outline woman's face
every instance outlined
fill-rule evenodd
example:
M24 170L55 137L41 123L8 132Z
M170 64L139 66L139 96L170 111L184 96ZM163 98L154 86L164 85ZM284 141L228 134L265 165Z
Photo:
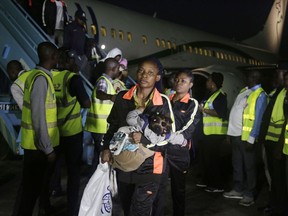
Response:
M193 84L191 81L191 78L184 73L180 73L175 79L174 84L175 90L177 94L183 94L188 93L191 88L192 88Z
M159 70L157 66L154 62L150 61L145 61L147 62L143 62L139 67L137 73L137 80L140 88L153 88L156 82L160 80L160 75L158 74Z

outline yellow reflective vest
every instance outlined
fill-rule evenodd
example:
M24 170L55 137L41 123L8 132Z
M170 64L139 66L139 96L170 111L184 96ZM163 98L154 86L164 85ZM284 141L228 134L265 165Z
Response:
M270 120L269 126L267 132L265 139L268 140L276 142L279 141L280 136L282 131L283 125L285 121L283 106L285 97L286 95L286 91L284 87L278 95L275 102Z
M87 115L85 126L85 130L94 133L99 133L104 134L107 132L108 126L107 119L109 115L113 105L113 102L110 100L99 100L96 96L96 88L94 88L91 101L92 103ZM109 79L104 76L102 76L98 79L97 83L100 79L105 79L108 85L107 87L107 91L106 93L111 95L115 95L116 93L115 89L113 88L113 84L111 83Z
M288 155L288 123L287 123L285 128L284 141L283 153L286 155Z
M251 132L254 125L256 109L256 103L259 96L264 91L260 86L259 88L252 92L251 93L248 98L247 100L247 104L248 104L244 110L243 115L243 120L242 133L241 140L246 141L247 141L249 137Z
M46 111L46 120L48 131L49 136L51 140L53 148L59 144L59 131L57 125L57 114L56 101L55 92L51 78L45 72L35 69L28 73L30 73L25 82L24 97L22 115L21 127L22 131L21 138L21 145L23 149L34 150L38 149L36 147L37 137L35 136L35 132L33 128L32 122L31 107L30 99L33 85L35 80L38 76L44 76L46 79L48 84L48 88L47 92L45 105Z
M24 88L25 82L30 73L31 72L26 71L22 73L14 82L14 84L16 84L22 91L23 92L24 92Z
M228 122L219 117L212 116L205 113L203 115L203 130L205 135L222 135L227 134L228 124ZM220 89L219 89L212 95L209 98L206 102L204 106L204 109L209 109L209 104L213 104L213 102L217 97L220 94L224 94L224 92Z
M59 131L61 136L71 136L79 133L83 130L82 125L81 110L81 106L77 100L76 96L72 97L69 92L69 88L70 80L73 76L79 76L71 71L66 70L64 71L52 71L53 79L53 85L54 85L57 104L57 114Z

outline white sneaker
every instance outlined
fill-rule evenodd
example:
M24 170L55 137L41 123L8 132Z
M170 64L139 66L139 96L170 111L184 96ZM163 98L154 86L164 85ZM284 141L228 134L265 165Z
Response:
M238 199L243 199L243 194L242 192L238 192L234 190L231 190L231 191L223 193L223 195L225 198Z

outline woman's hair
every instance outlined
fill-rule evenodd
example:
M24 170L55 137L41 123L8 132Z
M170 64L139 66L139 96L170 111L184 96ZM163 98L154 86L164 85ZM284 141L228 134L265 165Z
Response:
M162 93L163 91L163 87L162 80L164 72L164 70L163 66L160 61L156 58L152 56L150 56L146 58L142 61L141 62L138 66L138 69L143 63L147 62L151 62L155 64L157 66L158 70L158 75L160 75L160 80L155 83L155 87L158 91Z
M192 71L188 69L184 69L179 71L178 71L175 77L176 78L181 74L186 74L186 77L187 75L190 79L190 82L193 82L194 80L194 75Z

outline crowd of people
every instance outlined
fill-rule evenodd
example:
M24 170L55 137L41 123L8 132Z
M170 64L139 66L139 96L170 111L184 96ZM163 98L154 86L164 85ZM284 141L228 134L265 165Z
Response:
M137 84L128 90L125 84L128 63L118 48L113 49L98 62L95 42L87 40L85 26L86 16L83 11L77 9L74 21L68 22L67 11L64 1L47 1L43 3L43 22L47 32L54 40L57 45L64 46L58 49L52 42L40 43L37 50L40 63L32 70L26 72L19 61L14 60L8 63L7 68L12 85L11 92L22 113L21 134L21 145L24 150L23 175L14 215L32 215L36 201L39 197L39 215L47 215L51 214L50 196L61 192L61 170L64 158L66 160L67 174L67 215L78 215L79 204L80 173L83 148L83 130L91 133L94 145L94 155L90 177L96 169L99 163L109 162L117 171L117 176L119 195L124 215L164 215L166 190L170 178L174 215L185 215L185 194L186 176L189 169L191 147L197 135L195 131L201 131L203 135L199 157L203 166L201 181L196 185L208 192L222 193L225 198L240 199L239 204L245 206L254 204L256 196L257 172L256 155L261 154L266 172L267 181L270 185L270 198L264 210L281 215L287 215L288 155L288 128L287 124L288 102L287 94L288 84L287 63L280 64L275 74L275 90L268 95L261 86L261 75L259 71L249 71L247 79L247 86L240 91L228 116L227 95L222 89L224 77L220 72L213 72L206 81L207 97L199 102L192 97L194 74L189 70L183 69L174 74L167 88L163 88L164 69L160 61L153 57L146 58L138 66L136 76ZM227 140L232 147L233 185L231 191L224 192L224 182L221 164L221 147ZM123 130L130 139L130 143L118 156L109 147L116 132L132 127L132 131ZM91 97L88 96L78 73L87 71L94 87ZM88 109L85 125L82 125L81 108ZM55 16L45 16L45 10L52 11ZM132 156L139 159L125 163ZM133 144L137 144L136 150L131 151ZM97 66L88 62L92 59ZM145 153L139 156L138 150ZM90 46L87 53L87 42Z

